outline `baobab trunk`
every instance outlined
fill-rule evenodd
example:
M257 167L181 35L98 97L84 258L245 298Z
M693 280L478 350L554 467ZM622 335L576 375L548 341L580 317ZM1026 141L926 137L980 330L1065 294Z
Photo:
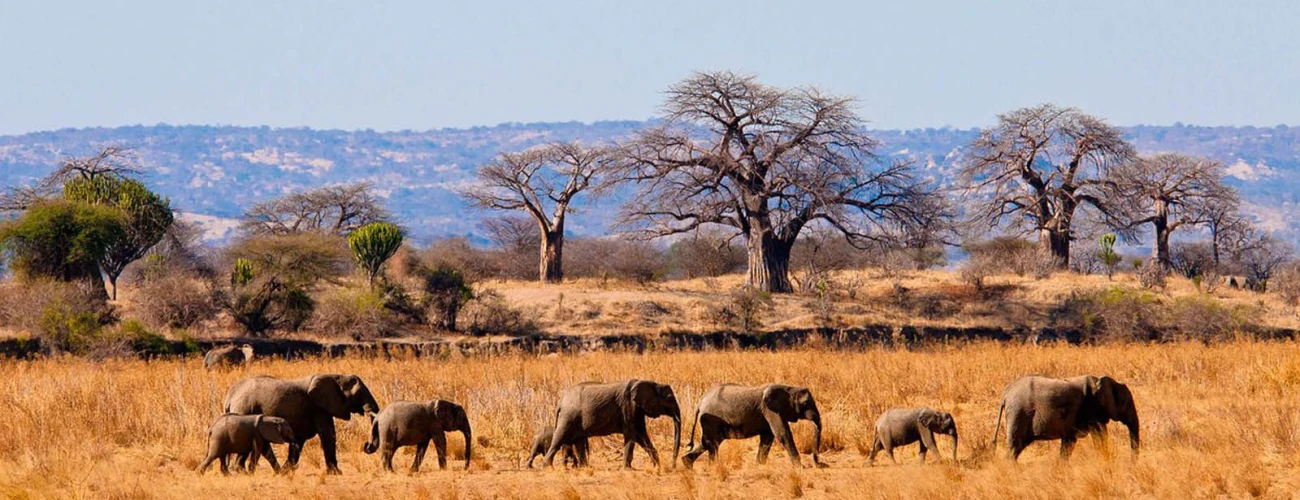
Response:
M1040 245L1043 251L1048 252L1055 260L1058 268L1063 269L1068 269L1069 265L1070 247L1070 241L1068 233L1061 231L1046 229L1040 230Z
M563 242L563 228L558 230L543 232L541 243L539 276L542 282L554 284L562 282L563 278L562 262Z
M747 262L748 268L748 284L755 289L772 293L791 293L793 289L788 274L791 245L776 238L770 231L749 235L746 241L748 256Z
M1170 232L1168 221L1168 205L1162 201L1157 201L1156 208L1156 216L1152 222L1154 230L1154 243L1152 251L1152 258L1160 265L1162 269L1168 269L1172 268L1169 250L1169 242Z

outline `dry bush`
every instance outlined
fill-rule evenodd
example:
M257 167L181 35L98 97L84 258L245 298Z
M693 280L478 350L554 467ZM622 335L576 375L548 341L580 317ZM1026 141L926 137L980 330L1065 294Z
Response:
M1290 263L1282 268L1270 282L1271 288L1275 291L1285 304L1293 308L1300 306L1300 263Z
M764 316L774 308L771 294L748 286L744 286L731 291L724 302L711 304L706 313L710 323L748 332L761 328Z
M537 315L513 307L498 293L489 289L476 291L472 300L468 301L459 314L459 322L466 325L467 330L474 335L526 335L538 332Z
M1137 268L1137 276L1139 284L1146 289L1151 289L1163 291L1167 286L1168 271L1158 262L1153 259L1147 261Z
M330 337L347 337L355 340L372 339L391 336L400 333L402 321L398 314L387 307L385 298L382 291L362 288L345 288L341 287L326 291L318 295L315 312L307 327L313 332Z
M462 237L455 237L435 241L427 248L421 252L418 260L409 262L431 268L443 266L458 270L469 282L475 282L502 277L501 263L504 259L498 252L477 248L470 244L468 240ZM408 266L407 271L416 269Z
M1170 321L1170 329L1183 338L1206 341L1225 340L1239 334L1249 334L1258 330L1259 312L1251 308L1239 307L1234 308L1226 306L1212 297L1203 295L1176 297L1169 306L1168 317Z
M134 314L153 328L174 328L187 329L214 318L221 309L213 285L185 274L150 275L139 284L135 294L137 306Z
M743 246L735 244L727 235L719 232L699 232L672 244L668 251L667 261L672 274L687 278L706 277L716 277L743 269L746 263L746 252Z
M1154 294L1148 292L1127 290L1119 287L1113 287L1105 290L1073 292L1049 311L1049 319L1053 327L1077 330L1087 340L1095 342L1115 341L1153 340L1160 337L1162 328L1167 322L1165 309Z
M564 266L566 276L572 278L595 278L602 281L614 279L635 281L642 284L663 279L667 274L667 259L664 252L649 242L607 238L595 238L591 239L572 239L566 242L564 254Z
M42 280L10 281L0 285L0 325L26 332L41 337L46 343L44 347L48 350L84 353L100 340L104 327L116 321L115 310L104 301L103 290L98 284L87 282L61 282Z
M981 266L987 268L985 275L1012 274L1019 276L1029 275L1036 279L1045 279L1058 267L1054 257L1043 251L1039 245L1033 242L1015 237L997 237L988 240L963 244L963 248L969 255L968 260L978 260Z

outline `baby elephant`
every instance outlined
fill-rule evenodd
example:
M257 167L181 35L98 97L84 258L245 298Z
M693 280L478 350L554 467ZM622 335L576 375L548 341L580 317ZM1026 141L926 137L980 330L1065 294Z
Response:
M535 457L544 456L553 440L554 425L546 425L534 437L527 462L527 467L532 468ZM577 445L562 445L561 450L565 467L576 467L587 464L587 439L582 438Z
M936 449L934 434L946 434L953 438L953 461L957 460L958 435L954 420L951 414L927 408L896 408L887 410L878 419L875 425L875 437L869 457L869 464L873 464L877 453L882 450L889 454L891 461L895 462L893 448L920 441L920 462L924 463L927 450Z
M291 427L285 419L273 416L255 415L242 415L226 413L216 419L209 429L208 433L209 441L208 454L198 468L198 473L203 475L214 460L219 460L222 474L229 475L229 455L237 455L241 463L251 454L251 461L247 469L250 474L255 471L259 458L271 443L281 444L293 441L294 437ZM272 458L271 466L277 473L281 467Z
M434 442L440 469L446 469L446 440L445 433L458 431L462 433L465 443L465 468L469 469L471 456L472 434L465 409L456 403L440 400L426 402L401 401L390 404L372 419L371 440L364 445L364 450L368 455L382 450L381 456L383 468L388 471L393 471L392 460L396 449L403 446L416 446L416 451L411 472L418 472L430 441Z
M233 345L215 348L207 352L204 357L204 368L210 370L225 367L232 367L250 363L255 352L250 344L244 344L237 347Z

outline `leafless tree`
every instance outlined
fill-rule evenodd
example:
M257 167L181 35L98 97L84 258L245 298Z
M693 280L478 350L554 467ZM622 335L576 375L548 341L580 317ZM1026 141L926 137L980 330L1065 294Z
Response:
M0 212L15 212L24 210L36 202L61 195L63 186L67 181L77 178L92 180L101 177L134 178L144 174L145 170L132 150L118 146L107 146L91 156L70 158L62 160L57 168L34 185L10 188L8 192L0 195Z
M1213 265L1217 270L1221 270L1226 255L1228 260L1237 261L1238 256L1260 242L1261 238L1250 219L1240 212L1240 201L1237 197L1212 199L1206 209L1206 227L1209 231Z
M566 216L574 211L573 201L582 192L599 188L602 176L610 166L610 149L606 147L589 147L576 143L552 143L520 152L504 153L478 170L477 177L478 183L463 191L462 195L475 206L489 209L523 211L536 221L540 234L540 259L539 276L543 283L560 283L563 279L563 248Z
M314 231L345 235L364 225L389 219L390 215L384 206L382 199L375 195L369 182L324 187L301 192L254 205L244 215L241 227L250 234L265 235L284 235Z
M506 216L486 219L480 224L488 234L488 238L494 246L509 253L521 253L525 251L531 252L541 244L541 239L538 224L529 217L525 216Z
M1141 158L1113 168L1110 173L1110 200L1112 217L1121 229L1136 229L1149 224L1154 234L1152 258L1167 270L1171 266L1169 244L1170 235L1181 227L1207 224L1214 214L1212 209L1236 198L1236 191L1222 183L1223 166L1216 161L1172 153L1166 153Z
M968 148L969 161L962 167L960 175L975 201L971 208L974 219L993 226L1008 224L1026 234L1036 233L1041 246L1054 257L1062 268L1068 267L1073 225L1078 207L1088 205L1106 211L1102 195L1108 170L1131 160L1135 155L1134 149L1123 137L1121 131L1102 120L1073 108L1044 104L1039 106L1019 109L999 116L997 125L983 130Z
M747 249L748 283L755 288L771 292L792 292L789 270L791 248L806 225L821 222L857 244L890 238L889 229L909 228L926 216L924 199L934 195L929 183L918 180L909 164L884 164L872 153L878 143L863 132L864 121L852 110L854 100L807 87L779 88L759 83L754 76L725 72L698 73L668 88L665 106L666 124L642 132L624 148L624 176L639 185L638 193L626 206L621 222L648 237L688 232L707 224L732 228L744 237Z

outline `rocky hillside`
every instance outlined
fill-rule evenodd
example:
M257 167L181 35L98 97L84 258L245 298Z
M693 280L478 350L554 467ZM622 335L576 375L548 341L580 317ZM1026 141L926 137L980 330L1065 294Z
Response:
M591 143L620 138L644 126L646 122L627 122L504 124L492 127L390 132L163 125L61 130L0 137L0 185L27 184L48 172L60 158L87 154L98 147L111 144L132 148L153 172L148 182L173 199L175 205L207 228L212 239L228 236L235 218L250 204L303 188L341 182L366 181L373 183L419 240L448 235L476 235L481 213L468 211L453 189L471 180L475 168L499 152L520 149L545 141L578 139ZM1296 206L1300 183L1300 127L1200 127L1178 125L1128 127L1130 138L1143 152L1180 151L1210 156L1230 165L1229 173L1261 223L1296 240L1300 232L1300 207ZM949 178L963 147L976 134L973 130L942 129L879 130L873 134L884 143L881 154L912 159L938 179ZM575 234L592 235L606 232L620 197L616 196L574 216L570 228Z

